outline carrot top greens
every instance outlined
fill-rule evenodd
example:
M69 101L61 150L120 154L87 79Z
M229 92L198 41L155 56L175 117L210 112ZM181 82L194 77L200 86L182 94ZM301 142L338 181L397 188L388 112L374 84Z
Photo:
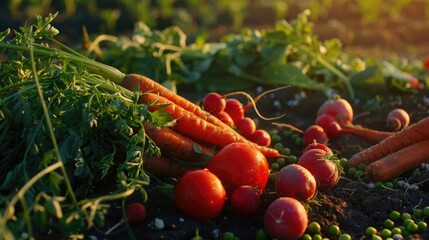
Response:
M150 104L138 104L139 93L130 91L93 72L114 73L110 76L121 76L112 68L98 64L69 49L64 51L48 47L48 43L62 46L53 38L59 31L49 24L56 16L52 15L45 18L37 17L37 24L21 27L10 40L8 30L0 34L1 43L0 78L0 189L0 238L5 239L10 235L25 232L34 237L45 235L47 230L55 232L59 238L95 225L101 226L108 207L101 203L108 200L122 199L139 189L144 194L144 186L148 185L149 178L142 168L145 155L159 154L159 150L144 132L143 123L147 122L160 127L172 120L163 110L151 112L147 110ZM88 199L93 188L111 174L116 175L117 191L109 195ZM54 222L49 229L47 224L51 218ZM33 224L39 228L34 233Z

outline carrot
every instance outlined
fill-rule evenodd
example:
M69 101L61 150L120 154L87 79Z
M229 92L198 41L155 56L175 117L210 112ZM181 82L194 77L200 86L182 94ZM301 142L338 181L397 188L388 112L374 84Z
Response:
M416 143L429 139L429 117L423 119L418 122L411 125L407 128L393 134L393 135L386 138L380 142L354 155L349 159L348 164L349 167L356 167L363 163L364 164L368 164L386 156L401 149Z
M200 144L198 144L194 141L180 134L169 128L165 127L159 129L149 124L145 123L144 126L146 134L150 137L161 150L161 154L167 156L172 156L176 158L180 159L184 161L201 162L205 161L207 156L211 156L214 154L214 150ZM197 147L202 151L199 153L195 151L195 147Z
M220 127L208 122L201 118L177 105L165 98L152 93L147 93L142 95L140 101L143 103L155 102L158 104L169 104L163 107L163 110L169 112L171 117L177 120L172 128L178 132L192 139L195 139L222 147L234 142L243 142L258 149L268 158L273 158L280 157L279 152L275 149L258 145L248 140L233 130L229 127ZM150 110L156 110L156 107L151 107Z
M395 132L381 131L367 128L358 126L351 124L345 124L340 127L342 128L340 132L343 133L348 133L354 135L367 141L371 143L377 143L381 141L387 137L392 136Z
M150 92L156 94L165 98L184 109L193 113L197 116L211 123L220 127L230 127L216 117L205 111L199 106L195 104L183 97L171 91L165 87L153 80L144 76L137 74L129 74L124 77L121 85L126 88L130 90L134 90L134 88L138 86L141 92L144 93Z
M388 155L370 164L366 167L365 171L368 175L371 181L378 181L383 182L388 181L398 176L403 173L419 167L420 164L424 162L429 162L429 139L411 145Z
M169 159L166 157L162 156L156 157L158 156L152 156L152 157L145 159L143 165L145 170L146 170L159 177L179 177L186 173L188 171L192 169L193 168L188 168L184 166L179 163Z

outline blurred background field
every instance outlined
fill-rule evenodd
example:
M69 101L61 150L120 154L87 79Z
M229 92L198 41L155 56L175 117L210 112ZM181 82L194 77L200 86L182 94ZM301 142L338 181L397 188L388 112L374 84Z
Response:
M55 21L56 26L67 40L73 42L82 42L84 26L88 33L95 35L102 34L126 34L132 31L136 22L142 21L153 29L162 29L171 25L179 26L190 39L197 37L203 37L208 41L216 41L226 33L237 33L246 27L254 29L272 28L279 19L294 19L298 13L309 8L311 12L311 20L314 24L314 33L318 35L321 40L333 38L340 39L346 51L360 55L369 55L385 56L398 55L409 58L420 58L429 52L428 40L429 36L429 0L304 0L300 1L286 0L175 0L3 0L0 4L0 29L21 26L27 19L34 19L35 15L45 15L58 11L59 15Z

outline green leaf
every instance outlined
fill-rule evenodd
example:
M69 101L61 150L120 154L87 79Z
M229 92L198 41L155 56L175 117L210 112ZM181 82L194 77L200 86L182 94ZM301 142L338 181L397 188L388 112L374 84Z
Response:
M370 96L374 96L374 95L386 93L386 87L382 68L379 64L375 63L375 64L366 68L366 69L351 76L349 80L353 87L356 91L358 96L366 98Z

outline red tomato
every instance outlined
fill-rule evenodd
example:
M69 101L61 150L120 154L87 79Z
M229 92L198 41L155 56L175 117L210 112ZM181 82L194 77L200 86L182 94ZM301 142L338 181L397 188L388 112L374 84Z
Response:
M207 169L198 169L200 170L189 171L182 176L177 183L174 189L174 200L176 205L179 210L193 219L202 220L206 220L213 219L219 216L222 211L226 197L226 192L221 182L216 175L212 173Z
M214 92L211 92L206 95L203 101L203 106L204 110L212 114L215 114L220 112L224 110L226 105L226 101L224 97L218 93Z
M253 134L256 130L256 125L253 119L246 117L245 117L235 122L235 125L237 129L243 136L247 137Z
M326 144L328 143L329 139L325 132L323 128L317 125L311 125L304 131L303 138L303 145L306 146L314 142L315 141L319 143Z
M311 199L315 195L317 186L315 177L308 170L302 166L295 164L291 164L282 168L277 174L275 181L275 187L277 194L281 197L291 197L301 201L306 201Z
M207 166L208 170L216 175L217 175L222 182L228 193L230 193L236 188L243 185L249 185L257 188L259 195L264 190L268 180L269 174L269 168L268 163L264 155L256 148L246 145L245 143L235 142L225 146L216 154L211 158Z
M127 221L132 225L136 225L142 223L145 219L147 215L147 213L146 209L144 205L139 203L132 203L128 205L127 205L125 209L125 214L127 218Z
M269 146L271 143L271 137L268 132L262 129L257 129L253 134L247 137L250 141L254 142L261 146Z
M323 150L319 149L313 149L306 151L302 154L298 160L298 164L304 167L312 173L316 180L318 185L318 190L322 191L327 189L335 185L339 179L339 171L337 166L334 161L329 159L330 154Z
M264 225L266 230L271 237L276 239L283 240L295 240L300 238L304 233L307 227L308 223L308 217L307 212L304 206L297 200L293 198L285 197L280 197L273 201L268 207L265 213L264 218Z
M244 111L242 103L238 100L234 98L229 98L227 99L226 100L226 105L224 111L228 113L230 115L234 122L236 122L244 117Z
M260 195L258 193L256 189L251 186L247 185L243 185L235 189L232 193L230 198L231 204L234 210L238 213L244 216L251 216L255 215L258 211L261 203Z

